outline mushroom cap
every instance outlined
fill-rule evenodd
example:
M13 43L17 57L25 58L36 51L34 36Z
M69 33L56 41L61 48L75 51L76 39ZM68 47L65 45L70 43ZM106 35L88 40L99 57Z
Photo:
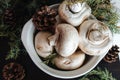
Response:
M112 46L112 34L109 28L103 23L99 21L95 20L87 20L83 22L79 28L79 33L80 39L79 48L84 52L89 55L101 55L108 52L108 51Z
M63 1L62 5L61 3L58 9L58 12L61 19L66 22L74 26L78 26L86 19L91 15L91 9L85 2L81 3L80 4L79 2L79 6L75 6L78 5L78 3L69 5L70 4L66 4L66 1ZM75 8L73 11L73 6ZM76 10L76 9L80 9L81 10Z
M67 57L71 55L75 52L78 47L79 41L79 37L77 29L72 26L72 25L67 24L63 23L65 24L59 24L56 26L56 30L55 35L54 35L50 37L49 36L50 44L50 45L54 45L56 50L58 54L64 57Z
M49 44L48 40L49 42L48 37L52 35L52 34L48 32L43 32L41 31L37 33L35 37L35 47L36 51L38 54L40 56L44 58L48 56L52 53L53 49L53 46L49 45Z
M79 68L83 63L85 59L85 53L82 52L82 51L78 51L76 52L70 56L68 57L63 57L58 55L58 56L53 59L53 61L57 68L64 70L71 70Z

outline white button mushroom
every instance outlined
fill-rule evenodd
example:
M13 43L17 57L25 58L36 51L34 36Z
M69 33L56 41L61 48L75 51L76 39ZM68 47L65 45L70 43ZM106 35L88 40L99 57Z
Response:
M63 57L58 55L58 56L53 59L53 61L57 68L64 70L71 70L79 68L83 63L85 59L85 55L82 51L78 51L76 52L70 56L68 57Z
M35 37L35 47L36 51L38 54L40 56L44 58L48 56L52 53L53 49L53 46L49 45L48 38L48 37L52 35L51 33L47 32L43 32L41 31L40 33L39 31Z
M87 20L83 22L79 28L79 33L80 39L79 48L84 52L89 55L101 55L107 52L108 52L108 51L112 46L112 34L109 28L103 23L99 21L95 20Z
M50 44L50 45L54 45L56 50L58 53L60 55L64 57L67 57L73 54L77 48L79 43L79 38L78 31L75 29L77 28L75 28L71 25L67 24L63 23L65 24L60 24L56 26L56 30L55 35L54 35L50 37L49 36Z
M71 4L73 3L69 4L69 0L68 0L67 4L66 1L67 0L63 1L62 5L61 3L58 9L58 12L61 19L70 24L76 27L77 27L86 19L91 15L91 8L86 4L88 3L82 2L78 2L74 4L75 3Z

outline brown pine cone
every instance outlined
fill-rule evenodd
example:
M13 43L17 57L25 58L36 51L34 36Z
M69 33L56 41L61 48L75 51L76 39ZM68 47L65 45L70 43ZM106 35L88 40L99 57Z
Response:
M117 58L118 58L118 54L120 51L119 52L119 48L116 44L115 46L112 46L112 47L108 52L106 56L104 57L104 61L108 62L109 63L116 62Z
M14 10L10 9L6 9L4 13L3 20L5 24L12 26L13 26L17 23L15 22L16 20L16 16Z
M42 7L38 10L36 12L33 16L33 20L32 20L34 24L38 31L39 30L47 30L52 31L50 30L55 29L53 27L57 21L55 17L56 17L57 13L57 11L48 7L49 6L44 6Z
M25 76L25 71L21 65L17 63L12 62L7 64L3 67L2 75L4 79L5 80L23 80L23 79Z

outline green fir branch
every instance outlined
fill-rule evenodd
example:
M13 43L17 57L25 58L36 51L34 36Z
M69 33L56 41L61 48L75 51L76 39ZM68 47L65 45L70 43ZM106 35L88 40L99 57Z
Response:
M99 20L103 22L110 28L113 33L119 33L120 31L117 27L117 23L120 18L119 14L120 16L120 14L117 13L114 9L115 9L111 3L110 4L110 0L85 0L91 8L92 10L92 14Z
M10 47L10 51L7 53L10 53L6 56L6 60L11 59L15 59L19 56L20 52L19 54L20 50L20 49L19 45L20 47L19 43L21 42L18 41L14 41L16 42L9 42Z
M103 70L98 67L96 67L98 68L91 71L81 78L78 80L117 80L111 75L113 74L109 72L106 68Z
M11 4L8 4L12 1L10 0L0 0L0 5L2 9L5 9L11 6Z
M54 63L52 62L53 60L57 55L57 53L53 53L47 57L43 59L43 63L45 63L47 65L52 63L54 66Z

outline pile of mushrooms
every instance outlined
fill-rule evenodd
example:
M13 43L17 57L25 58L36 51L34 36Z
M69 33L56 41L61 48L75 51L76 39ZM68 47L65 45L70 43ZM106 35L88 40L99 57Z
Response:
M38 55L44 58L45 58L52 54L54 49L56 50L57 54L57 56L53 59L52 59L56 67L63 70L73 70L78 68L84 64L86 54L87 55L98 56L103 54L107 52L112 46L112 34L109 28L103 23L97 20L89 20L88 17L90 17L91 13L91 10L89 6L85 3L77 3L68 5L67 6L65 2L64 2L60 4L58 12L60 14L58 15L61 22L56 25L55 30L55 34L52 34L46 31L41 31L36 34L35 39L35 48ZM78 5L77 7L75 6ZM70 12L71 11L73 12Z

